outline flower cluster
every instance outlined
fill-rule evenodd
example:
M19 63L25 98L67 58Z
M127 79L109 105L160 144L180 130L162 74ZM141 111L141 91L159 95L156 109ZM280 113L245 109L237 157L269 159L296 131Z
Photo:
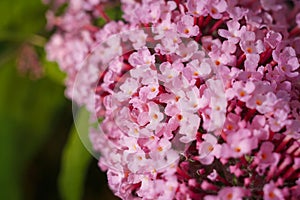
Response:
M100 125L90 129L90 137L95 151L100 152L99 167L107 172L109 185L116 195L124 199L235 199L291 199L295 200L300 198L300 73L299 65L300 51L300 2L280 0L205 0L176 0L172 1L158 0L121 0L122 20L112 21L105 12L105 8L114 6L116 2L108 2L100 0L70 0L67 7L62 15L57 15L59 8L67 1L57 0L49 4L54 8L47 13L48 26L56 29L46 48L49 60L58 61L60 68L68 74L66 95L80 105L85 105L92 114L94 120L104 118ZM99 19L106 20L105 25L96 24Z

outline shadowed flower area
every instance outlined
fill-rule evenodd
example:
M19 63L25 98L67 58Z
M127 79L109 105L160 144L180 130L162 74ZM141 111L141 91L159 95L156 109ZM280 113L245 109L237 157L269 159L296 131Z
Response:
M48 8L39 0L30 0L26 1L20 0L11 1L3 0L0 3L0 199L14 200L29 199L46 199L50 200L63 199L69 200L84 199L115 199L107 186L106 175L97 168L97 161L86 151L78 137L73 125L72 103L64 97L64 80L65 76L58 68L57 64L46 61L45 56L44 46L51 33L46 28L45 12Z

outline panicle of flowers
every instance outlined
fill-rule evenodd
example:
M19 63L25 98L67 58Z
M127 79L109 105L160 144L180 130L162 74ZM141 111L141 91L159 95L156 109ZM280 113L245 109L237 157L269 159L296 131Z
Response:
M59 1L51 2L53 8L47 15L49 28L54 27L55 31L46 48L48 59L58 62L61 69L67 73L66 86L66 95L80 105L85 105L92 114L105 120L96 128L91 128L90 137L94 150L100 153L99 166L107 172L109 185L116 195L124 199L271 199L300 199L300 76L299 72L300 44L300 1L268 0L251 1L219 0L176 0L172 1L158 0L121 0L122 20L114 21L107 16L104 9L115 3L98 0L81 0ZM64 3L68 3L63 15L57 15L57 9ZM100 19L106 21L105 26L95 23Z

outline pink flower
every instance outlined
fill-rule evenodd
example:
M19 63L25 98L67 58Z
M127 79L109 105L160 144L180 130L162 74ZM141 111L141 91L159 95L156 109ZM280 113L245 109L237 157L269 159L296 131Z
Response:
M179 103L183 111L196 113L199 110L201 101L200 96L199 89L196 87L194 87L185 93L187 97L188 98L181 98L179 99Z
M250 40L251 41L241 41L240 45L242 50L243 50L246 55L245 66L246 71L256 71L257 67L258 67L259 59L260 59L259 54L264 51L264 47L261 40L259 40L254 43Z
M220 36L226 38L231 42L235 44L239 42L240 30L240 26L239 22L234 20L231 20L227 22L228 31L227 29L219 29L218 33L219 33Z
M199 116L197 115L186 112L182 112L177 114L170 119L169 123L173 123L178 125L180 128L178 133L182 135L183 136L179 139L184 143L188 143L194 140L196 136L198 127L200 123L201 120Z
M221 145L217 143L217 141L216 137L210 134L206 134L201 137L205 140L202 142L197 144L199 153L199 160L202 164L206 165L210 165L214 160L214 157L218 158L220 157L221 149Z
M163 35L161 39L161 43L156 44L155 49L155 50L160 52L163 55L176 52L178 49L181 42L181 40L177 32L174 31L176 30L169 30ZM160 39L160 37L157 38Z
M143 168L145 168L149 165L148 161L145 156L146 156L144 152L145 151L139 150L141 151L138 151L128 155L127 158L128 168L132 173L136 173L143 170Z
M277 98L275 94L271 92L270 92L265 95L258 94L254 94L246 103L247 107L251 108L252 109L257 109L260 113L264 114L272 111L273 110L273 106L275 105Z
M257 137L260 140L267 140L269 137L269 125L267 123L265 116L261 115L256 115L253 119L250 126L248 126L252 129L253 135L253 136Z
M273 132L277 132L281 130L284 126L290 122L287 118L288 116L287 112L283 110L276 110L274 113L274 117L269 118L268 123L269 121L270 128Z
M149 113L150 123L145 127L152 130L155 130L160 122L161 120L162 122L163 117L164 117L162 113L161 113L158 105L152 102L150 102L148 103Z
M144 46L145 46L147 37L147 34L142 30L133 30L129 36L129 40L134 44L131 45L135 48L134 49L138 50Z
M255 84L251 81L247 81L245 84L241 81L236 81L230 89L226 90L226 96L230 99L231 99L235 96L241 101L246 102L251 98L253 91L254 93L255 88Z
M181 60L184 62L189 60L194 54L198 49L198 44L194 41L192 41L190 42L185 45L184 43L180 44L178 49L177 49L176 53L182 57Z
M233 113L229 113L226 118L226 121L224 125L224 131L226 131L226 133L230 133L235 132L239 129L239 126L237 122L239 122L241 118L240 116Z
M221 12L222 14L227 8L227 4L225 0L209 0L206 5L206 8L211 16L216 19L220 19L222 16Z
M154 31L154 33L157 33L157 35L153 36L156 38L154 39L159 39L164 38L167 34L171 32L175 32L176 30L176 24L171 22L171 20L172 19L168 18L164 20L155 27L153 27Z
M213 97L212 96L210 103L211 111L210 116L211 114L210 120L209 127L206 128L210 131L214 131L222 128L225 122L226 117L225 116L226 109L227 103L225 100L225 98Z
M205 8L205 3L203 1L197 0L188 0L186 6L187 4L188 12L194 16L198 17L201 16L206 16L208 12L207 11Z
M190 75L194 78L199 78L197 77L204 78L208 77L211 73L212 72L211 65L209 61L209 60L202 59L204 60L200 63L199 60L193 60L187 64L187 68L186 66L185 71L186 73L188 70L189 75Z
M135 92L136 94L138 87L139 89L140 84L136 79L130 78L128 79L126 79L124 83L120 86L120 89L121 91L115 94L115 96L119 101L123 101L129 99Z
M198 35L199 31L199 27L198 26L194 26L193 19L194 18L188 15L183 15L185 16L182 16L180 21L177 24L177 30L183 37L187 37L194 36Z
M142 87L139 92L140 98L144 100L148 99L152 99L156 97L159 91L158 92L159 85L156 83L146 86Z
M163 161L165 156L171 148L171 143L168 139L162 138L164 139L160 139L151 150L149 154L153 160L156 160L158 162L162 162L163 165L164 163ZM159 163L156 165L160 166L161 164ZM162 165L161 167L163 167Z
M245 192L243 188L239 187L226 187L219 191L218 196L214 196L210 195L205 196L204 200L237 200L242 200L245 195Z
M273 152L274 148L274 145L270 142L264 142L261 146L259 151L257 157L259 160L259 164L269 165L274 163L275 162L275 158L272 152Z
M282 193L282 191L275 186L274 182L269 182L271 183L266 184L263 189L264 195L264 199L267 200L283 200L285 199Z
M227 143L222 145L222 150L223 154L221 154L221 157L228 158L228 157L232 157L236 158L241 157L241 156L251 152L253 149L257 148L258 144L258 142L257 138L251 136L251 134L250 130L246 129L241 129L237 131L237 134L229 134L227 137Z
M297 57L296 56L295 51L293 48L289 47L286 47L280 51L273 51L273 54L274 60L278 62L278 70L280 74L285 75L289 77L294 77L298 75L298 72L294 72L299 68L299 62Z
M243 188L239 187L227 187L220 190L220 191L218 195L220 199L229 200L234 199L239 200L243 200L241 199L245 196L245 192Z
M273 49L280 43L282 39L282 35L279 33L277 33L273 31L269 31L267 34L265 39L263 40Z
M133 53L129 58L129 63L133 66L138 67L143 65L148 66L149 66L155 62L155 57L152 55L150 53L148 49L149 48L143 48L139 50L138 51L138 52Z

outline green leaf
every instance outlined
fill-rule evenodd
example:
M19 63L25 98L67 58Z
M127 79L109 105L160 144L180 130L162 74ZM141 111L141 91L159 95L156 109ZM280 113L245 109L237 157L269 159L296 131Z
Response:
M45 75L55 82L59 84L64 85L64 81L66 77L66 74L60 70L58 64L54 62L47 61L45 57L43 60L43 67L45 71Z
M26 38L44 29L46 20L44 16L45 14L46 6L42 4L42 0L29 0L31 1L15 0L13 2L6 0L2 0L0 3L0 13L1 17L0 22L0 40L7 40L21 42Z
M123 15L121 8L121 6L119 5L117 6L109 7L105 9L106 14L110 17L110 19L114 20L118 21L116 20L121 20L122 18L122 13Z
M60 85L54 84L51 80L44 78L34 81L30 80L25 77L21 77L17 72L14 60L6 62L0 68L0 128L1 126L0 135L0 199L20 199L22 195L22 176L27 167L28 163L38 152L54 130L55 120L61 115L61 111L68 103L64 96L64 87Z
M8 199L17 200L21 198L20 169L18 168L19 164L17 158L17 150L15 146L17 137L16 139L15 131L17 131L18 127L14 126L11 119L7 119L2 115L0 115L0 124L1 128L0 139L0 178L1 176L0 183L1 187L0 188L0 199Z
M88 134L89 120L89 113L83 108L81 108L77 116L77 120L76 126L73 127L67 143L64 150L62 160L61 171L59 177L59 184L61 196L63 200L78 200L82 199L84 184L85 177L87 170L92 158L90 154L83 145L78 133L80 132Z
M105 12L106 14L110 19L115 21L122 20L122 13L123 15L121 8L121 6L119 5L112 5L105 7ZM94 20L94 25L100 27L102 27L107 23L106 20L101 17L98 18Z

